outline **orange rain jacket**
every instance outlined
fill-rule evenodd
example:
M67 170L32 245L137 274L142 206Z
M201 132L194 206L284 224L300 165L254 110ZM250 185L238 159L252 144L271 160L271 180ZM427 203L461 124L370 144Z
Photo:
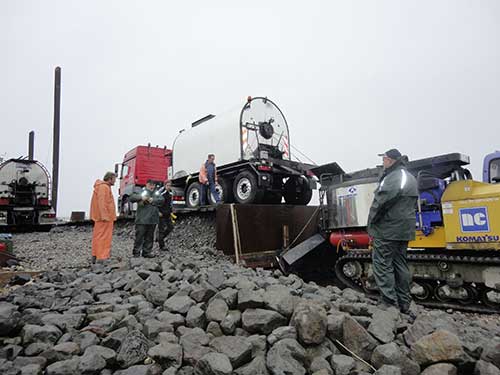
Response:
M199 176L199 181L202 185L206 185L208 182L208 177L207 172L206 163L207 162L203 163L200 169ZM216 184L218 182L217 169L215 166L215 180Z
M90 213L90 217L94 222L105 221L110 221L112 222L116 220L116 208L110 185L106 182L101 180L97 180L94 185L94 189L92 198L91 203Z

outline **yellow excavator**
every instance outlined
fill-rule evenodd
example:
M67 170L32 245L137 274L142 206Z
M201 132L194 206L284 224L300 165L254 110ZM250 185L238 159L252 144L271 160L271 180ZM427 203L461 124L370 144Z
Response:
M416 240L409 242L408 261L413 277L411 292L416 301L428 306L479 312L500 312L500 151L485 156L483 168L483 178L481 182L473 180L470 172L465 168L469 163L469 157L458 153L442 155L408 162L407 169L416 177L419 189L419 196L416 214ZM308 254L310 260L313 251L321 245L327 243L333 256L335 276L345 285L374 295L378 291L372 275L370 241L366 228L369 209L382 171L380 167L345 174L339 166L326 171L316 171L321 183L320 198L320 230L318 234L281 254L280 261L281 267L291 271Z

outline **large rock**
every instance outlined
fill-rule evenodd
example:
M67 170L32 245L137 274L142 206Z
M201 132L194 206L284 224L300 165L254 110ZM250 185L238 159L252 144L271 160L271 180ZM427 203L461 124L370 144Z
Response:
M334 314L328 315L327 320L327 336L332 340L336 340L343 341L343 329L344 319L347 314L337 312Z
M145 360L151 344L147 339L141 332L137 331L131 331L124 339L120 348L117 355L117 362L122 368L126 368L139 363Z
M121 370L114 372L114 375L160 375L162 372L161 367L160 367L156 364L154 365L135 365L128 368L124 370ZM101 372L101 374L99 375L108 375Z
M28 344L32 342L42 342L51 344L55 344L60 337L62 336L62 332L55 326L51 325L37 326L39 325L25 325L22 331L23 343Z
M252 346L250 342L244 337L234 336L222 336L214 339L210 342L210 347L216 351L225 354L229 359L233 367L233 368L237 368L250 361L252 357Z
M299 304L295 309L291 319L290 324L296 328L299 340L302 344L309 345L320 344L325 338L327 331L327 326L328 324L326 311L318 304L307 301Z
M315 358L314 358L309 367L310 373L315 374L320 371L322 371L327 375L333 375L334 373L329 362L325 358L319 357Z
M264 306L264 301L261 293L250 289L240 289L238 292L238 309L243 311L248 308L259 308Z
M221 329L225 335L232 335L235 331L238 325L240 325L241 321L241 312L238 310L230 310L227 314L226 316L220 324Z
M447 363L440 363L429 366L420 374L423 375L457 375L457 369L454 365Z
M106 367L106 361L103 357L96 353L91 351L89 353L88 349L80 359L79 365L78 367L79 371L84 374L93 374L98 372Z
M476 364L474 370L474 375L500 375L500 369L492 364L488 362L482 360L478 360Z
M221 299L225 301L229 308L230 309L236 309L237 307L238 291L232 288L225 288L218 293L212 298L215 299Z
M195 285L190 293L190 297L198 303L205 302L209 301L217 292L217 290L210 285L211 284L201 282L199 285Z
M374 367L378 369L384 365L392 365L397 366L401 368L404 375L416 375L420 374L420 367L418 363L408 358L402 351L399 346L395 343L390 343L377 346L373 352L371 359L371 362Z
M177 344L163 343L153 347L148 351L148 355L159 364L164 368L169 368L171 367L180 368L182 364L183 354L182 346Z
M496 366L500 368L500 338L495 338L491 340L490 340L483 346L483 350L481 355L481 359L487 362L489 362Z
M197 363L195 367L195 375L228 375L232 374L233 368L227 356L223 354L219 353L210 353L203 356Z
M80 362L78 358L76 357L69 360L62 361L53 363L46 368L46 375L74 375L79 373L78 367Z
M340 354L338 355L333 355L331 359L331 365L333 370L336 375L349 375L351 371L355 368L355 362L353 358L349 356Z
M97 345L93 345L93 346L88 347L85 351L84 355L89 356L98 356L102 357L105 361L107 365L112 366L110 365L114 365L116 359L117 353L113 350L109 348Z
M458 329L457 325L453 320L451 316L441 311L433 311L427 314L420 314L415 321L403 334L407 346L411 346L421 338L437 330L444 330L458 335Z
M212 300L209 304L205 313L206 317L208 321L214 321L219 323L223 321L227 314L229 310L227 303L222 299L217 298Z
M277 342L285 338L290 338L296 340L297 338L297 331L295 327L291 326L282 326L284 327L279 327L272 331L272 333L267 337L267 341L271 346L275 344Z
M200 359L207 354L213 352L213 349L206 347L210 340L208 335L200 328L195 328L190 331L184 334L180 339L180 343L183 349L184 357L184 362L194 367Z
M390 308L386 311L378 310L373 314L372 320L368 328L368 332L381 342L385 344L393 341L395 337L396 329L399 318L399 311L394 308Z
M153 340L162 332L173 332L174 330L173 326L166 324L165 323L155 319L148 319L144 324L143 328L143 332L147 338Z
M267 353L266 363L269 370L273 375L306 375L305 362L305 350L296 340L290 339L283 339L275 344Z
M250 333L259 333L267 335L271 333L275 329L281 326L287 325L287 319L282 315L275 311L266 310L262 309L247 309L242 315L242 322L243 328Z
M208 278L208 283L210 283L214 288L219 289L222 285L226 279L226 278L223 271L219 270L213 270L209 273Z
M185 320L183 316L179 314L174 314L170 312L166 311L162 312L156 316L157 319L167 325L171 325L174 329L185 324Z
M411 354L413 359L421 365L427 365L439 362L451 362L453 363L462 362L466 357L462 344L459 338L454 334L444 330L439 330L431 334L420 338L415 344L411 346Z
M199 307L195 305L191 307L187 314L186 319L186 325L193 328L198 327L204 329L206 328L207 322L205 315L205 312Z
M167 288L155 287L157 288L150 288L145 292L145 296L147 300L157 306L162 306L169 297L170 295L170 290Z
M65 342L52 347L51 347L40 354L42 357L46 357L49 363L57 362L70 359L75 355L79 355L80 351L78 344L71 342Z
M373 374L375 375L403 375L400 368L396 366L388 365L384 365Z
M344 345L366 361L369 361L371 357L373 351L377 345L376 340L355 320L349 316L345 316L342 329L343 333L343 339L342 341Z
M61 314L52 313L43 316L42 319L43 324L48 325L53 325L57 327L62 330L67 331L71 329L80 329L85 319L85 314L69 314L71 313Z
M195 305L195 301L190 298L191 297L185 296L176 296L174 295L165 301L164 305L164 309L170 312L174 313L178 313L184 315L186 315L190 308Z
M267 370L266 361L264 356L259 356L254 358L251 362L237 369L234 373L236 375L269 375L269 371Z
M284 286L278 285L271 285L266 291L263 296L265 306L270 309L278 312L283 315L287 317L291 316L294 310L295 304L295 297L291 295L290 290Z

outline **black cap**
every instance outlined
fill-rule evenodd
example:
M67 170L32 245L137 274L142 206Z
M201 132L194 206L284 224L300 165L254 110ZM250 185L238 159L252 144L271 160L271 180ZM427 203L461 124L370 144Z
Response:
M155 184L155 181L151 179L148 179L147 182L149 184Z
M391 159L395 160L399 159L402 155L399 150L395 149L391 149L382 154L378 154L378 156L382 156L387 157Z

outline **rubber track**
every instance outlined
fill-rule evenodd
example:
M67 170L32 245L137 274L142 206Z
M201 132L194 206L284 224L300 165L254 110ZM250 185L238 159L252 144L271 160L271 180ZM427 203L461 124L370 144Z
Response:
M445 261L449 263L474 263L484 265L496 265L500 266L500 258L491 256L483 257L475 257L467 255L427 254L420 254L409 251L407 257L410 262L436 262ZM341 283L348 287L367 294L366 290L361 287L354 281L346 277L343 273L343 265L349 261L359 261L363 263L371 262L371 251L365 250L349 250L347 254L337 260L335 267L335 275ZM427 307L445 309L451 309L461 311L476 313L496 314L500 313L500 309L484 306L476 305L466 305L458 303L453 303L437 301L424 301L413 299L417 303ZM368 293L371 297L379 294L377 293Z

